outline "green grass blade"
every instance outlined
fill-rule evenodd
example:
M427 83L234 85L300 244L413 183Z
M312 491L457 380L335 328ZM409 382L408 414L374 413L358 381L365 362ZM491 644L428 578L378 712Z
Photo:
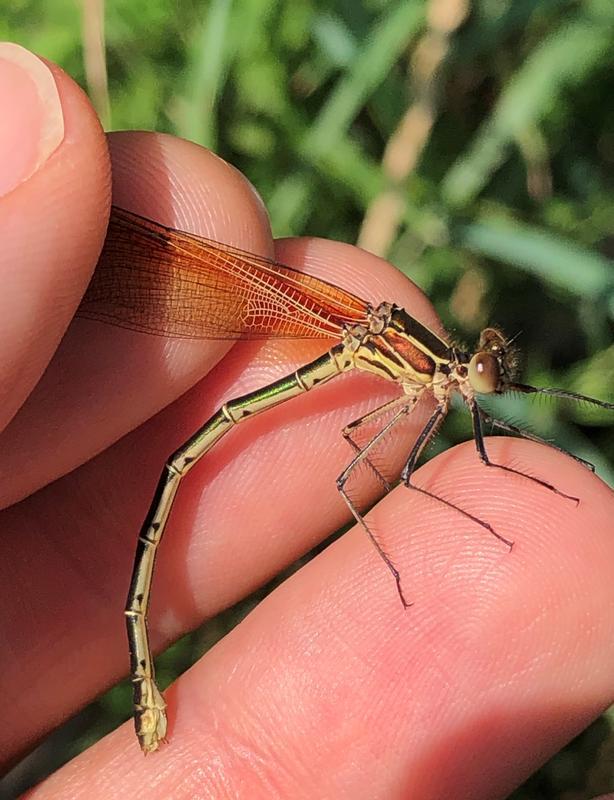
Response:
M470 148L452 166L442 182L442 196L448 205L460 207L468 204L480 193L492 174L505 159L511 142L528 127L539 123L555 106L561 94L572 85L581 85L611 46L614 27L614 18L604 16L594 19L582 17L557 29L536 48L504 89L490 117L481 126Z
M216 105L226 71L227 54L226 50L228 26L232 0L213 0L208 10L201 33L197 38L191 71L193 88L192 96L189 102L185 123L178 126L180 135L207 147L214 149L217 143Z
M359 48L346 73L340 79L324 105L306 138L305 149L315 158L320 157L337 144L370 95L384 78L422 25L424 17L424 4L419 0L401 0L380 20L373 27L363 48Z

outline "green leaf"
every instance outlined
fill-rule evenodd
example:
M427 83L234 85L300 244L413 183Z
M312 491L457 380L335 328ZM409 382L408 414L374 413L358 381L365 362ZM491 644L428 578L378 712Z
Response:
M514 265L554 285L560 286L580 297L595 300L599 298L606 300L614 294L614 262L573 242L564 240L546 231L504 220L492 220L458 226L452 231L456 242L472 252Z

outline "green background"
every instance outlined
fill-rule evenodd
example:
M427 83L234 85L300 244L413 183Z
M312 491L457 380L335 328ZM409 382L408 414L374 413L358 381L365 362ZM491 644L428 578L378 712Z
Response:
M170 132L210 146L244 172L265 198L275 235L310 234L363 243L367 211L386 255L427 293L455 338L471 343L488 320L519 336L525 381L544 386L557 386L610 400L614 397L614 198L611 185L614 163L614 3L610 0L363 0L180 0L109 0L104 9L108 94L103 79L86 75L87 37L95 25L95 3L84 2L84 17L73 0L14 0L0 19L0 38L16 41L60 64L89 91L108 129L141 128ZM606 714L513 795L514 800L534 798L583 799L614 788L614 737ZM499 414L531 428L594 463L603 478L614 483L614 431L611 414L569 404L538 403L522 398L501 398ZM117 725L130 707L129 687L121 684L75 718L16 769L4 788L10 797ZM262 593L180 641L158 661L161 683L171 680L249 610ZM471 435L467 417L453 414L437 444L441 448ZM377 212L387 197L396 213ZM413 154L413 169L403 162Z

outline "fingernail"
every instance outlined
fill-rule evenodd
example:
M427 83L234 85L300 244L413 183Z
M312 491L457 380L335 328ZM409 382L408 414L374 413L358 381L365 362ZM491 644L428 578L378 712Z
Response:
M7 42L0 42L0 149L0 198L31 177L47 160L64 138L64 119L58 91L52 74L43 61L21 46Z

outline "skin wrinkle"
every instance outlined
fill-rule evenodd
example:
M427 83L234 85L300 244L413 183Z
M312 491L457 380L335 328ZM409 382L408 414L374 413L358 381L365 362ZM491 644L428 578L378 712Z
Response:
M271 788L276 786L275 776L280 781L278 761L272 757L272 750L263 750L263 744L268 738L267 720L260 720L251 715L246 719L243 714L233 713L232 706L227 706L221 718L218 714L214 725L216 741L220 745L219 750L224 752L224 757L219 762L218 775L223 782L225 775L234 773L244 778L240 779L243 792L249 785L250 797L284 797L282 793L270 795ZM258 786L266 789L266 794L255 794L254 779L256 777ZM241 719L243 730L239 731L230 720ZM228 785L229 796L233 796L232 786ZM271 765L269 769L264 768L267 763ZM235 791L239 788L235 783ZM210 725L208 719L205 724ZM260 765L260 770L255 766ZM250 781L246 780L249 775Z

